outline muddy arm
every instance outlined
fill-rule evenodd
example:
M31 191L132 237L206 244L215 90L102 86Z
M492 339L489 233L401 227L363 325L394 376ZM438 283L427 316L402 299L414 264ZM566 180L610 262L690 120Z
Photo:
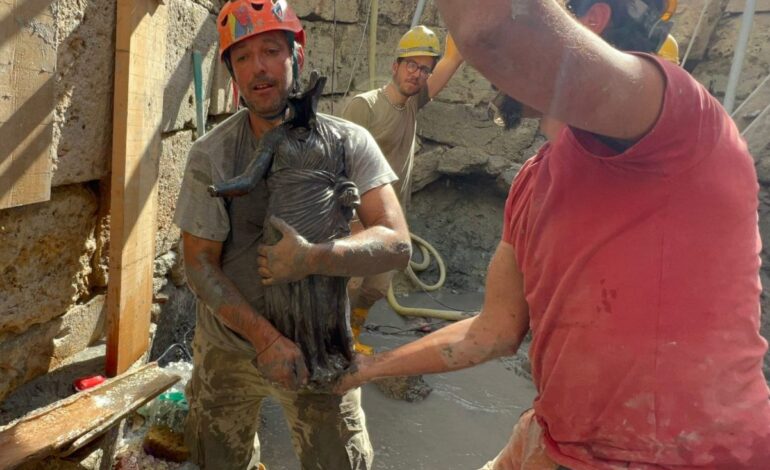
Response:
M440 13L466 61L507 95L528 106L572 126L597 134L618 139L637 140L653 126L662 108L665 81L662 71L650 60L618 51L576 21L558 2L550 0L490 0L483 2L468 2L464 0L436 0ZM610 18L606 16L595 20L605 22Z
M291 389L298 388L305 380L307 375L302 354L295 344L282 335L262 316L253 309L230 279L222 271L220 261L223 243L204 239L183 231L183 245L186 275L189 286L200 300L204 302L225 325L251 343L258 354L257 367L267 379Z
M405 268L411 256L411 243L407 225L395 192L391 185L387 184L367 191L361 198L360 205L357 209L358 216L365 229L349 237L324 244L315 245L309 254L310 266L319 274L338 276L366 276L392 270Z
M298 280L313 274L341 277L366 276L392 270L405 268L411 256L411 246L408 228L395 193L390 185L386 184L366 192L361 198L358 214L365 229L347 238L316 244L310 243L283 221L271 219L271 223L281 232L281 239L276 245L261 245L258 249L259 272L265 286Z
M344 378L338 389L342 391L379 377L413 375L442 372L471 367L494 358L514 354L529 329L529 312L523 289L523 276L517 265L513 248L509 243L501 242L490 264L486 285L486 292L482 311L478 316L452 324L418 340L393 350L370 357L359 355L357 359L357 371Z

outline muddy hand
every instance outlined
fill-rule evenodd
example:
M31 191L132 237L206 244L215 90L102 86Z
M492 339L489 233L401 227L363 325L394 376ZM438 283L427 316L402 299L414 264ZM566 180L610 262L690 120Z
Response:
M265 379L282 387L289 390L296 390L307 384L309 374L305 364L305 360L301 351L296 344L285 337L281 336L257 356L253 361L254 364Z
M263 285L271 285L295 281L303 278L311 274L307 260L312 245L293 228L281 219L271 216L268 222L281 232L282 236L279 242L274 245L259 245L258 250L258 266Z
M372 360L372 357L360 354L356 354L353 362L349 367L345 374L341 376L339 380L335 385L333 391L335 393L341 395L352 389L359 387L368 381L363 376L368 363Z

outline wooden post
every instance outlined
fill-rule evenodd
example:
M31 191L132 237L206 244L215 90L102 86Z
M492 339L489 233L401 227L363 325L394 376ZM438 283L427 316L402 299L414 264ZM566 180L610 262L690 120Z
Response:
M117 0L117 8L112 173L111 181L110 256L107 302L110 324L107 344L106 373L111 376L122 373L146 352L148 348L157 216L157 187L161 146L160 137L165 76L165 43L167 24L167 7L157 0Z
M55 28L49 0L0 0L0 209L50 200L52 171L51 162L55 97L54 77L56 62L56 49L53 36Z

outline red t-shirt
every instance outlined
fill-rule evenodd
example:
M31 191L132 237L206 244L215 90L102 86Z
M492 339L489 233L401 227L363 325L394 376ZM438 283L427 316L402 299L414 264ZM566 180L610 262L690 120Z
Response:
M760 369L767 342L759 335L760 243L757 220L758 187L753 160L731 119L713 97L681 68L657 59L667 79L663 109L653 130L625 152L616 154L591 134L569 128L525 164L511 187L505 210L504 241L513 245L522 272L533 334L530 355L534 380L539 393L533 405L543 430L549 455L561 464L577 470L593 468L736 468L770 469L770 392Z

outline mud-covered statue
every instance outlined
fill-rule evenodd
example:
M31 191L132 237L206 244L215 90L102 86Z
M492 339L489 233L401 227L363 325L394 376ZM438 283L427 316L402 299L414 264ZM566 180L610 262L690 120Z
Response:
M271 215L283 219L311 243L323 243L349 235L352 215L360 200L356 185L347 179L345 171L344 131L335 121L316 113L317 104L327 79L313 71L307 91L289 97L289 116L285 122L265 134L260 143L256 157L241 175L208 189L213 196L235 197L249 193L265 177L269 195L263 240L265 245L274 245L281 239L281 233L269 221ZM326 390L349 365L353 355L349 318L349 306L346 288L348 278L312 275L298 281L265 287L265 316L280 332L299 346L303 353L310 373L309 388Z

